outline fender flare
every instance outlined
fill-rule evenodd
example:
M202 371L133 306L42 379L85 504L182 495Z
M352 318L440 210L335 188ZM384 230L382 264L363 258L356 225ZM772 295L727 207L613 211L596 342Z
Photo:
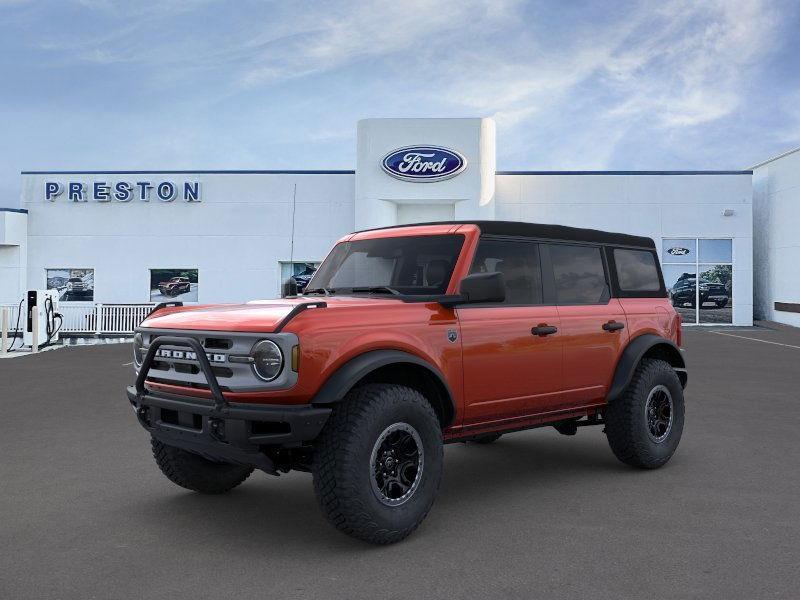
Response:
M443 427L449 425L455 414L456 409L452 392L443 374L434 365L423 359L406 351L385 349L369 351L359 355L340 366L325 382L314 396L311 404L318 405L327 405L336 403L342 400L349 391L362 379L374 371L382 367L394 364L411 364L426 369L440 386L444 396L443 401L449 404L442 407L445 411Z
M617 364L613 380L606 401L611 402L618 398L628 386L633 377L635 370L646 353L657 347L659 352L673 367L678 373L682 386L686 388L687 378L685 361L679 348L670 340L654 334L645 334L635 338L629 342Z

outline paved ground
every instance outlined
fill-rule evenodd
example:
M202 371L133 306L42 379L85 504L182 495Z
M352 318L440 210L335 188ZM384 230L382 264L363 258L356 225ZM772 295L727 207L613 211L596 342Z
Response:
M150 456L146 436L136 423L121 389L131 378L129 345L70 348L0 363L0 387L2 458L0 465L0 598L151 598L591 598L798 598L800 537L798 465L800 461L800 332L745 329L718 334L703 330L685 333L690 379L685 437L674 459L662 470L641 473L615 461L599 428L586 428L570 439L548 429L509 435L493 446L448 446L442 493L426 523L407 542L386 548L372 547L342 536L327 525L317 510L308 475L256 476L226 497L204 497L177 489L159 474Z
M706 303L701 308L698 316L695 309L687 306L678 306L674 308L681 316L683 323L690 323L694 324L697 318L701 324L728 324L732 323L732 304L725 307L719 308L710 303Z

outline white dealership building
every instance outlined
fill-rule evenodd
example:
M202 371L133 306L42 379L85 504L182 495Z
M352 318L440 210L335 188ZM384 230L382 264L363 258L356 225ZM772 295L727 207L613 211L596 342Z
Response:
M28 289L58 288L62 307L142 305L166 299L205 303L236 302L279 296L286 278L310 273L336 240L354 230L407 223L447 220L505 220L572 225L654 237L663 263L667 288L702 288L709 280L726 288L715 304L677 301L685 323L751 325L754 312L754 181L756 192L756 296L762 316L798 324L794 310L800 302L798 243L800 154L788 155L746 171L615 171L603 172L497 171L494 121L479 119L369 119L358 122L355 171L141 171L22 172L20 210L0 210L0 304L18 304ZM795 272L794 282L783 281L789 272ZM85 321L85 330L97 324Z

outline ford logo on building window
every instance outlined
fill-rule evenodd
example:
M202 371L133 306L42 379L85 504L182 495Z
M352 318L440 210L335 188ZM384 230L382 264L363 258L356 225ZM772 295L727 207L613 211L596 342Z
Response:
M424 182L434 182L451 178L462 172L467 166L466 158L456 151L441 147L420 145L404 147L394 150L385 156L382 162L382 167L389 175L402 180Z
M682 247L672 247L667 250L668 254L676 256L683 256L689 254L690 250L686 248Z

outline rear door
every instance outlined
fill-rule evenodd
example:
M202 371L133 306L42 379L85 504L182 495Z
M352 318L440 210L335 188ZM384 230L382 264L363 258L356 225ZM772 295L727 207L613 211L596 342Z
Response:
M560 408L576 407L602 402L610 386L619 357L628 339L626 316L618 300L611 297L611 286L604 251L600 245L558 243L542 244L546 276L551 276L560 320L563 349L563 394L559 397Z
M561 385L562 351L558 312L555 306L544 304L539 244L525 240L482 237L470 272L503 272L506 288L506 302L480 305L464 305L457 309L462 338L465 399L465 425L495 421L504 421L544 411L558 401Z

